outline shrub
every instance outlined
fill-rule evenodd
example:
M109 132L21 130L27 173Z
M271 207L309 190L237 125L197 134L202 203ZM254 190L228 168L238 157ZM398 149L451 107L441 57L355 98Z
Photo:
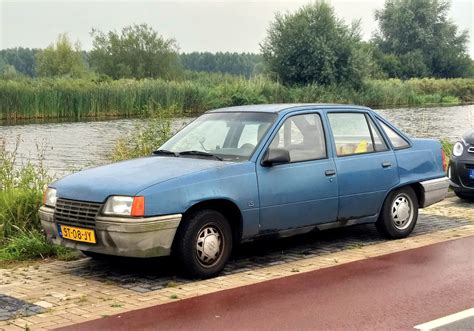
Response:
M172 136L172 118L177 112L175 107L167 108L163 108L158 104L151 101L147 110L150 114L150 118L144 127L142 124L135 127L131 134L122 137L118 139L110 157L114 161L118 161L145 156L151 155L153 151L162 145L167 140Z
M43 165L42 161L44 157L44 147L38 146L38 156L39 164L33 164L29 162L25 164L18 164L16 156L20 140L18 136L15 147L11 152L6 150L4 140L0 138L0 242L4 239L23 232L34 230L40 230L40 224L37 212L42 202L42 192L45 185L51 181L51 177L47 173Z

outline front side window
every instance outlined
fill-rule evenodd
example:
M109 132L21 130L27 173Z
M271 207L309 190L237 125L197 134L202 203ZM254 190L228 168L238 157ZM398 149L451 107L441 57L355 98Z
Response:
M268 129L274 121L277 115L272 113L228 112L203 114L160 147L160 150L172 152L179 156L194 157L202 157L204 153L215 156L227 161L243 161L248 160Z
M384 131L395 149L399 149L408 147L410 146L408 142L400 135L384 123L380 121L379 122L381 126Z
M320 116L317 114L307 114L303 115L298 115L288 118L282 125L270 144L270 148L280 148L288 150L290 155L290 162L296 162L326 158L327 157L325 136Z
M382 144L383 142L379 134L376 139L379 140L374 143L371 131L369 127L368 121L364 113L329 113L328 116L334 137L336 148L336 152L338 156L342 156L374 152L377 145L382 149L387 147ZM372 131L377 133L379 131Z

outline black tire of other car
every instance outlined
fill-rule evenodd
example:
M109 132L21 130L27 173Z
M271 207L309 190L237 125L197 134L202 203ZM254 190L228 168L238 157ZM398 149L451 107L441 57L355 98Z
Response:
M83 250L80 252L86 256L91 258L99 260L108 258L109 256L104 254L88 251Z
M418 200L415 193L411 187L403 187L390 192L385 201L378 219L376 223L376 227L380 234L389 239L398 239L407 237L412 231L416 224L418 216Z
M220 273L224 268L231 254L232 248L232 231L228 221L220 212L208 209L195 212L185 218L177 233L173 252L177 259L181 269L186 277L204 279L213 277Z
M458 198L465 200L474 201L474 196L472 195L468 195L458 192L454 192Z

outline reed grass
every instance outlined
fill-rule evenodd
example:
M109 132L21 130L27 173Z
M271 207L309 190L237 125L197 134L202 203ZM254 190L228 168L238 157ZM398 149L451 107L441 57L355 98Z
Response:
M404 81L394 79L388 80L367 80L359 90L343 86L325 86L311 85L299 87L288 87L259 75L250 79L226 75L200 74L186 80L179 81L151 80L133 80L99 81L80 79L36 79L0 80L0 119L5 120L40 118L72 118L130 116L146 115L147 105L151 102L157 102L165 108L176 107L183 113L200 113L212 108L247 104L309 102L348 103L377 107L411 106L467 103L474 102L474 79L415 79Z
M66 248L53 245L46 240L42 232L38 211L42 203L42 192L44 188L52 179L47 173L43 163L46 146L42 145L37 145L39 163L19 163L17 159L20 137L18 137L14 149L7 152L5 145L5 140L0 137L0 268L25 260L50 257L54 256L63 259L70 259L78 256L77 252Z

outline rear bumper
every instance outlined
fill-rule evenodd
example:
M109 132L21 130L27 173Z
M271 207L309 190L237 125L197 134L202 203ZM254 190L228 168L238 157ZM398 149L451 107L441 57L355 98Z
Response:
M106 217L98 216L96 219L95 233L97 244L92 244L79 242L61 238L58 229L58 225L54 220L54 209L44 206L39 209L40 220L47 237L52 243L84 251L89 251L109 255L136 257L150 257L165 256L170 254L173 241L182 217L181 214L135 219L115 217Z
M433 179L432 180L424 181L420 183L423 189L423 197L421 203L421 208L427 207L438 202L443 200L446 196L448 191L449 185L449 180L446 176L441 178Z

